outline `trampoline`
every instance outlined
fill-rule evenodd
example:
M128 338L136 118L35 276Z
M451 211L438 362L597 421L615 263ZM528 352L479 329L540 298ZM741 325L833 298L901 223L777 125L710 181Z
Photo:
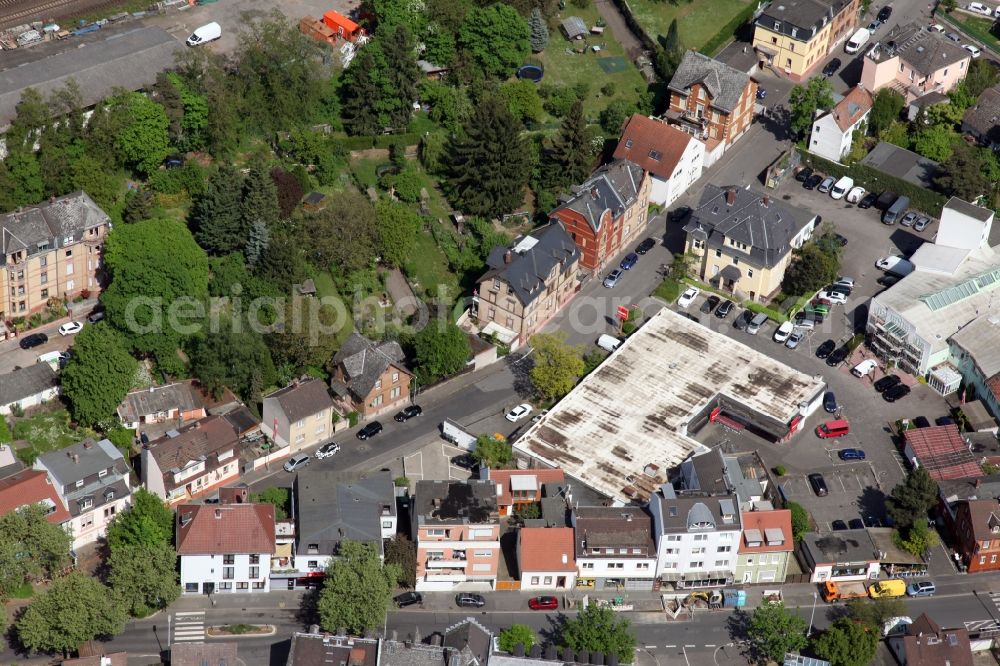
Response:
M516 74L518 79L523 79L538 83L543 79L543 72L542 68L536 65L524 65L519 68Z

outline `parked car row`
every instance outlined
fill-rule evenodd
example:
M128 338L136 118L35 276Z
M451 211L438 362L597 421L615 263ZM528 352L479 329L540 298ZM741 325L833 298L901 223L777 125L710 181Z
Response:
M635 267L638 262L640 256L644 255L656 246L656 240L652 238L646 238L638 244L633 252L627 254L620 263L618 268L612 270L605 278L602 283L605 288L614 288L624 275L624 272L630 270Z

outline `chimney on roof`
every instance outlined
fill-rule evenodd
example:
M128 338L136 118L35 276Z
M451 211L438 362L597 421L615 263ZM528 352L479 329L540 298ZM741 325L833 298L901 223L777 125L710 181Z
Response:
M598 191L595 187L591 191L591 195L593 199L597 199L599 195Z
M222 510L217 508L218 509L215 509L214 513L216 520L221 519L222 514Z
M88 439L83 442L83 447L86 449L91 449L93 445L93 441Z
M726 203L731 206L735 203L737 194L735 188L731 188L726 190Z
M561 558L562 564L567 564L568 562L568 555L564 553L563 553Z
M512 261L512 251L508 249L505 253L504 256L504 263L509 265Z
M75 453L73 453L72 456L74 463L79 464L79 455Z
M975 481L975 487L978 488L981 486L981 480L980 478L976 478Z

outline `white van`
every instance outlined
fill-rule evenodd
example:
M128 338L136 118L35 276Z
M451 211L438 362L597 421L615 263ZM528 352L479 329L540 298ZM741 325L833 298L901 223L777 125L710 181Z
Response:
M621 343L619 338L606 334L602 334L597 341L597 346L609 352L614 352Z
M56 351L52 351L39 355L37 358L37 363L48 363L54 371L58 371L60 366L61 361L65 352Z
M854 187L854 183L853 179L847 176L842 176L830 190L830 195L833 199L837 200L841 199Z
M198 46L215 40L221 38L221 26L216 22L211 22L196 29L186 41L187 46Z
M849 54L857 53L869 40L871 36L871 32L865 28L859 28L848 40L845 45L845 52Z
M974 12L988 16L991 16L994 11L982 3L978 2L973 2L968 5L968 10Z

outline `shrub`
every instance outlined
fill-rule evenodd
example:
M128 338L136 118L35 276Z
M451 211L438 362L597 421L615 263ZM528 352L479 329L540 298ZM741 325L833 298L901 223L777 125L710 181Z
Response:
M394 486L399 487L408 488L410 484L410 480L404 476L399 476L394 479Z
M359 414L355 411L351 411L347 416L350 427L354 427L357 425L359 418Z
M774 469L775 474L779 477L785 476L787 472L785 466L778 464Z

